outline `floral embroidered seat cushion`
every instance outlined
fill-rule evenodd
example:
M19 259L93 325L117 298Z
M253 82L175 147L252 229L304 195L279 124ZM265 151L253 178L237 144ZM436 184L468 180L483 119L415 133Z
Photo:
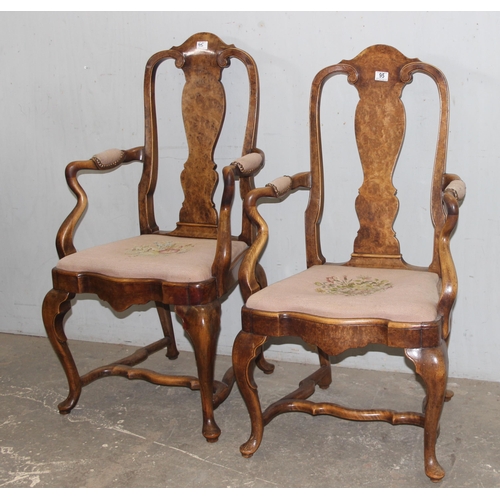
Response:
M56 268L73 272L91 272L121 278L157 279L173 282L202 282L213 277L211 269L214 259L217 240L174 237L165 235L149 234L122 240L94 247L66 256L59 261ZM233 261L237 260L248 247L243 241L232 241L232 255Z
M424 322L436 320L437 312L439 276L435 273L419 271L349 267L331 264L325 264L312 267L298 274L271 285L250 296L246 304L247 308L271 312L295 312L330 318L378 318L401 322Z

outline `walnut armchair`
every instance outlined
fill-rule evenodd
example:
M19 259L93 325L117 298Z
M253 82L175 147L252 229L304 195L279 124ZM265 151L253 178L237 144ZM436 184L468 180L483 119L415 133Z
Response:
M221 381L214 381L214 361L220 325L221 299L235 288L239 265L253 239L253 230L246 215L242 215L241 235L231 236L231 210L237 180L242 198L254 187L254 176L264 165L264 155L256 146L259 105L259 82L256 64L250 55L210 33L197 33L179 46L154 54L146 63L144 84L145 120L145 145L127 150L112 149L96 155L89 160L72 162L66 168L67 183L76 196L77 204L60 228L55 242L60 259L52 271L53 287L43 302L43 319L47 334L65 372L69 386L69 396L58 405L60 413L69 413L77 404L83 387L103 377L120 376L168 386L181 386L200 391L203 419L203 436L210 442L217 441L220 431L214 419L214 409L227 398L235 381L230 367ZM123 311L132 306L152 302L156 304L163 335L161 339L125 358L80 375L69 347L63 325L63 319L70 309L75 294L93 293L117 311ZM87 207L87 196L76 176L83 171L107 172L132 162L141 162L143 166L138 192L140 235L76 252L73 241L75 230ZM170 231L160 230L156 222L154 198L159 166L159 145L155 92L157 71L160 65L171 59L185 76L181 107L189 153L181 175L181 182L184 198L176 228ZM242 156L222 169L223 189L219 212L215 206L213 198L218 180L214 152L225 119L226 99L221 77L233 58L242 63L249 81L247 122L242 141ZM197 367L197 376L171 376L135 366L156 352L165 349L167 358L175 359L178 355L171 318L171 306L180 317L185 330L193 345ZM259 278L265 284L265 274L260 269ZM265 370L273 369L262 360Z
M424 427L424 454L425 472L432 481L440 481L445 474L437 460L435 447L443 404L454 395L446 390L448 365L447 348L449 340L452 308L457 294L457 277L450 250L450 239L458 220L459 206L465 194L465 186L458 176L445 173L449 112L447 81L439 69L415 59L409 59L390 46L377 45L368 48L351 60L344 60L319 72L313 80L310 101L310 170L281 178L248 194L243 206L259 234L240 267L239 278L245 304L242 310L242 328L233 345L233 364L237 381L250 415L252 435L239 449L245 458L252 456L260 446L265 426L279 414L287 412L304 412L314 415L330 415L350 420L386 422ZM404 87L412 82L412 75L418 72L428 76L436 83L440 104L437 144L430 191L430 211L433 230L433 254L428 268L409 265L400 254L400 245L393 227L399 205L392 179L405 134L405 108L400 98ZM349 83L357 89L359 98L355 114L355 137L363 172L363 180L355 202L359 227L350 261L337 264L327 262L322 252L320 232L324 203L329 187L324 181L320 111L320 103L325 83L335 75L346 75ZM330 357L354 348L367 348L374 343L401 349L423 380L426 392L422 413L381 409L355 409L309 399L317 386L326 390L332 380ZM258 262L268 238L268 227L258 210L258 202L267 199L281 200L298 189L309 190L309 200L305 213L305 229L307 269L264 288L258 278ZM253 374L254 360L260 356L267 337L297 337L318 349L320 368L301 382L298 389L262 410Z

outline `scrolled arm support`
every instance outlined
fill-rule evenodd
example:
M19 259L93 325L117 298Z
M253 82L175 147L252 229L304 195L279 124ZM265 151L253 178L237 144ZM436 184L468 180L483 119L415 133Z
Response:
M223 295L227 289L228 283L225 282L225 277L229 275L229 270L232 262L231 247L231 210L235 194L235 184L236 180L245 180L253 183L253 176L257 174L265 164L265 157L262 151L255 149L254 151L243 156L237 159L227 166L223 168L222 173L224 188L220 207L216 253L212 268L212 274L216 277L218 290L218 295ZM243 194L246 190L240 190Z
M60 258L72 254L76 252L73 242L74 235L76 227L83 215L88 205L88 198L86 193L78 181L77 176L80 171L87 170L108 171L116 168L123 164L135 161L143 161L143 147L138 147L128 150L108 150L93 156L90 160L70 162L67 166L65 172L66 179L68 186L75 195L77 199L77 204L62 224L57 234L56 241L56 246L58 254Z
M446 341L450 333L450 312L455 301L458 287L458 282L456 270L452 258L450 244L452 234L458 222L459 212L459 206L462 202L465 196L465 184L458 176L451 174L446 174L444 180L444 186L442 198L443 202L443 206L446 216L444 225L439 236L438 246L439 258L441 269L441 290L438 305L438 313L443 316L444 320L443 329L443 337Z
M244 301L245 301L254 293L261 289L261 285L257 277L257 265L268 239L268 225L260 214L257 208L258 201L262 199L270 198L282 200L290 193L300 188L310 189L311 184L310 179L310 172L304 172L291 176L283 176L269 183L264 187L255 189L249 192L244 200L243 207L246 215L257 230L257 233L254 241L247 252L239 269L239 282Z

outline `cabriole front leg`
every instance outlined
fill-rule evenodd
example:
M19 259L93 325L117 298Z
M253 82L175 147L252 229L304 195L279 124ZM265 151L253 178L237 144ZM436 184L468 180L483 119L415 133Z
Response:
M177 306L176 311L182 319L183 327L193 344L198 373L203 417L203 426L202 433L208 442L216 442L221 432L214 419L214 406L213 402L214 392L214 373L217 342L220 328L221 308L219 300L209 304L200 306Z
M82 388L81 380L74 360L67 343L67 338L64 331L63 324L64 317L69 311L71 307L70 301L75 295L62 291L53 289L47 293L43 303L42 310L43 320L47 335L54 350L65 372L68 381L69 389L68 397L57 406L61 414L68 414L76 405L80 396Z
M425 384L427 395L425 405L424 446L424 451L425 471L428 477L434 482L440 481L445 474L436 457L436 443L439 432L439 422L445 399L448 367L447 346L443 340L437 348L406 349L405 354L415 365L417 373L421 376Z
M251 457L258 449L262 440L264 426L263 417L256 384L254 380L253 374L255 366L255 359L261 356L261 347L268 337L251 334L241 331L236 338L233 347L233 366L237 383L248 410L251 422L251 435L247 442L240 447L241 454L246 458Z

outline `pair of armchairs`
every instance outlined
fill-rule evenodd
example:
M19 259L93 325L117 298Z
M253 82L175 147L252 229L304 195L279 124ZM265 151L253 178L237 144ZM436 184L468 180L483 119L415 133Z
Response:
M207 441L216 442L221 432L215 421L214 411L228 396L236 379L250 414L251 436L239 450L247 458L256 452L262 440L264 426L280 413L292 411L331 415L352 420L378 420L424 427L424 471L435 482L445 475L436 458L435 447L443 404L453 396L446 388L451 313L457 292L457 278L450 251L450 239L458 220L459 205L466 192L460 177L445 172L449 105L447 82L439 70L384 45L371 46L353 59L322 69L313 80L310 104L310 170L279 178L264 187L255 188L254 178L264 165L264 153L256 147L259 106L259 76L252 56L209 33L197 33L181 45L153 55L147 62L144 81L145 145L127 150L112 149L66 166L66 179L78 202L59 230L55 243L60 259L52 271L53 286L44 299L42 310L47 335L63 367L69 384L69 396L59 404L59 413L69 413L77 404L83 387L102 377L120 376L161 385L181 386L200 391L203 420L202 432ZM437 145L430 192L431 220L434 241L432 259L428 267L415 267L404 261L393 227L399 204L392 178L405 135L405 112L400 95L417 71L432 77L439 91L440 109ZM328 192L324 180L320 110L323 87L332 76L344 75L360 94L353 124L364 178L354 205L360 224L350 261L338 264L328 263L322 253L320 231L324 202ZM401 348L423 380L427 394L422 413L353 409L309 400L317 385L324 389L332 383L330 355L375 344ZM162 338L127 357L80 375L70 350L62 324L76 294L93 293L119 312L137 304L155 303L162 328ZM138 192L140 235L76 252L73 241L75 230L87 207L87 196L77 178L85 170L106 172L135 161L144 164ZM156 223L154 197L160 163L155 92L157 69L170 58L185 76L181 107L189 153L180 178L184 197L175 229L163 232ZM268 228L257 207L262 199L282 199L298 189L309 190L309 201L305 214L306 270L267 287L266 275L259 262L267 242ZM317 348L320 368L300 383L299 388L262 411L253 375L254 365L269 374L274 367L264 359L263 348L268 337L297 337ZM221 76L233 58L239 60L247 71L249 86L247 122L240 157L222 169L222 194L218 211L213 199L218 179L213 155L225 118L226 98ZM244 301L241 331L234 341L233 362L220 382L213 378L222 299L239 284ZM166 375L137 366L150 355L163 349L170 360L178 356L170 310L176 311L194 348L197 376ZM231 212L237 181L243 205L240 235L231 236Z

